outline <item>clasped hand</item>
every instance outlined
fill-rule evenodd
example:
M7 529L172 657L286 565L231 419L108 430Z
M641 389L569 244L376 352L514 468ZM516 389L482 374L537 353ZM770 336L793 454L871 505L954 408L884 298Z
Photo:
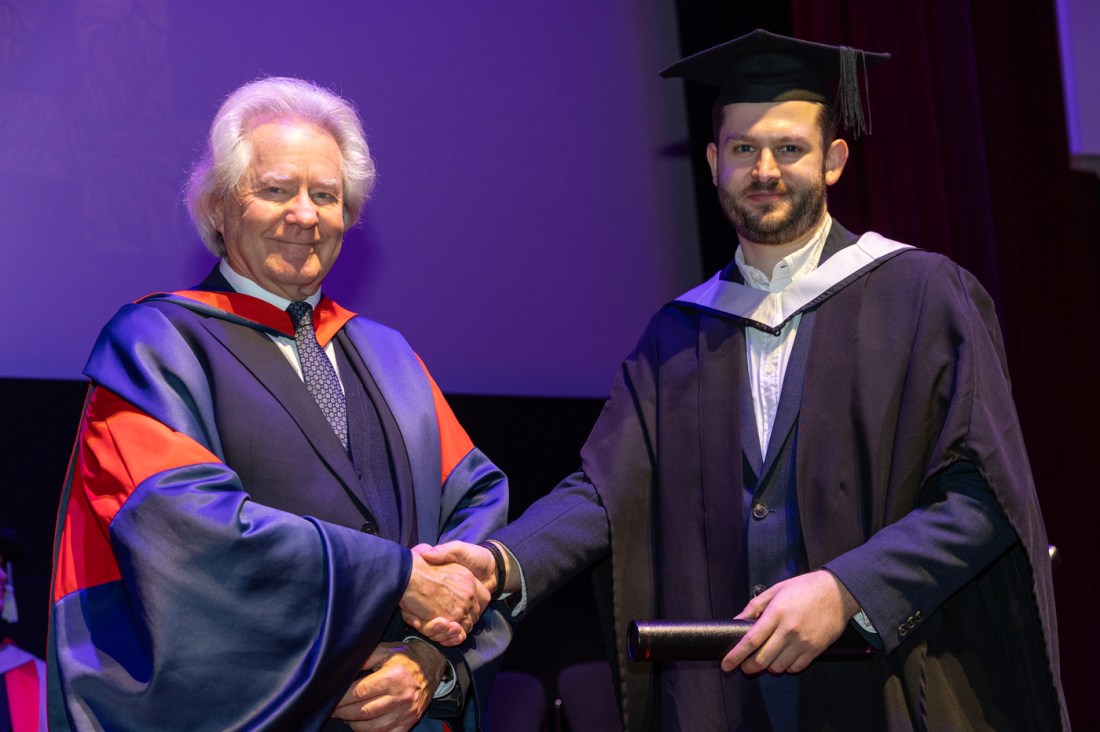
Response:
M490 554L487 574L478 552L490 553L483 548L461 542L451 542L434 548L424 544L413 547L413 567L408 585L399 604L405 622L426 637L444 646L455 646L463 642L490 602L490 588L494 582L492 558ZM462 564L474 565L473 572Z
M359 676L339 702L332 717L345 721L355 732L404 732L414 727L422 717L431 702L433 691L437 688L446 662L438 650L423 641L410 641L409 644L390 642L379 644L363 666L364 673Z

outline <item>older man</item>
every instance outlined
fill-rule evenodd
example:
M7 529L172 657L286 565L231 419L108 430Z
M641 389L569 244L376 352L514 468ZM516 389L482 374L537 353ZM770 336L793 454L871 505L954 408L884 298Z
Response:
M852 235L828 215L825 189L839 181L849 155L848 143L835 135L838 115L858 133L862 120L858 78L887 55L826 46L758 31L683 60L664 73L718 86L713 141L705 151L716 189L740 244L729 267L660 310L625 363L582 455L582 469L492 538L511 551L451 545L426 555L436 561L460 557L487 580L538 601L569 576L610 556L609 573L597 574L615 617L617 667L625 727L630 730L807 729L866 730L957 729L1052 729L1068 725L1060 688L1056 629L1047 543L1012 401L998 326L989 297L972 276L944 257L871 234ZM642 664L626 659L622 634L631 618L718 619L755 618L755 627L721 660ZM815 660L849 626L881 650L865 662ZM825 82L841 77L835 97Z
M228 97L212 123L207 153L192 174L187 201L202 239L221 260L204 282L192 290L153 295L123 308L102 332L85 369L91 385L61 506L56 544L50 645L50 728L132 730L320 729L334 715L361 730L409 729L426 713L475 725L477 701L483 702L491 663L506 642L507 624L492 611L475 627L489 593L464 567L427 565L415 545L453 538L478 541L507 517L506 478L472 445L421 362L399 333L347 311L320 293L321 283L339 255L345 230L356 222L373 184L374 168L358 116L345 99L296 79L270 78L247 84ZM457 649L445 652L415 630Z

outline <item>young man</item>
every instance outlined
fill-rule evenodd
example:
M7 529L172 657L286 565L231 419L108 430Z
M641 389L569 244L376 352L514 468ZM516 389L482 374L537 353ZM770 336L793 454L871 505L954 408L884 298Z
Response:
M858 78L887 55L826 46L758 31L680 61L662 74L716 84L715 139L706 152L720 200L737 233L739 246L729 267L659 311L622 367L603 412L582 452L582 468L510 525L495 533L501 568L487 548L450 544L429 555L432 560L461 559L480 576L533 604L585 567L600 564L597 587L614 618L616 667L625 729L1049 729L1068 724L1061 693L1048 546L1011 397L999 330L989 297L972 276L947 259L873 234L853 235L829 216L825 191L842 177L849 145L834 135L838 117L857 133L863 124ZM721 619L754 618L754 629L719 662L634 663L625 656L624 629L634 619ZM814 660L851 624L880 650L864 662ZM839 92L827 93L826 81L840 76Z

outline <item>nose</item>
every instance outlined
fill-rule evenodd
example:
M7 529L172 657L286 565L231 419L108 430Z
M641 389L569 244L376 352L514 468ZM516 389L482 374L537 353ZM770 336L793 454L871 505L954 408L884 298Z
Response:
M302 191L291 201L285 217L288 224L293 224L302 228L311 228L317 225L318 221L318 215L317 210L307 191Z
M761 181L766 181L779 178L781 174L779 168L771 151L769 148L762 148L758 156L752 172L754 179Z

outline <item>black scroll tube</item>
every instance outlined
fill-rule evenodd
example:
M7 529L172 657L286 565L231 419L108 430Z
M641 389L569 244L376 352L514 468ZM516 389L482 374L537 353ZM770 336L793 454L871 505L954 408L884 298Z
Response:
M695 621L652 620L634 620L628 625L627 650L633 661L720 661L753 626L752 620ZM856 660L869 658L875 651L854 628L848 626L838 640L818 656L819 660Z

